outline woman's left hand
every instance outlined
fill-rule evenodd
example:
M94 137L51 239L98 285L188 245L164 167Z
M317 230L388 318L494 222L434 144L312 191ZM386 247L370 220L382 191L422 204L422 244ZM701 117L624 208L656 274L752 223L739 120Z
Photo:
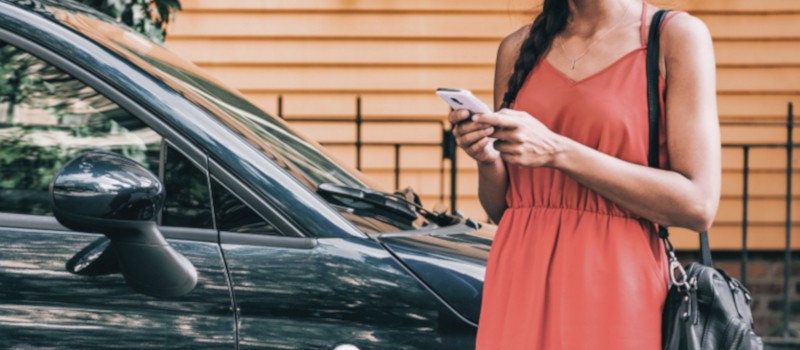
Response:
M499 151L502 159L508 163L528 167L554 167L558 157L565 150L566 138L552 131L539 120L525 112L508 109L503 109L495 113L489 114L475 114L472 121L493 125L496 130L489 136L497 139L494 143L494 147Z

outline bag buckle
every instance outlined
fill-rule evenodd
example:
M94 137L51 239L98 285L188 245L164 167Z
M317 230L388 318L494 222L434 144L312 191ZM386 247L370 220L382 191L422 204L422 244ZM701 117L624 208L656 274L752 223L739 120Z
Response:
M669 272L670 277L672 284L678 287L682 287L686 286L688 289L688 285L686 279L687 275L683 267L677 259L670 259ZM676 276L676 270L678 273Z

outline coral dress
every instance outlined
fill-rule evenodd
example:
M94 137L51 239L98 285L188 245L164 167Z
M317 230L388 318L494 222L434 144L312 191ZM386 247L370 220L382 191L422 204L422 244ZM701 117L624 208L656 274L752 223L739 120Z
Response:
M499 223L488 258L477 338L477 349L569 349L615 349L658 350L661 345L661 313L668 287L668 268L663 246L652 223L625 210L560 171L549 168L528 168L506 164L510 182L505 198L508 207ZM605 153L636 164L647 165L648 123L645 64L646 60L646 6L642 6L642 46L589 77L574 82L544 59L532 71L512 107L536 117L553 131ZM662 132L661 163L667 167L666 137ZM664 108L663 91L665 83L662 77L660 83L662 113Z

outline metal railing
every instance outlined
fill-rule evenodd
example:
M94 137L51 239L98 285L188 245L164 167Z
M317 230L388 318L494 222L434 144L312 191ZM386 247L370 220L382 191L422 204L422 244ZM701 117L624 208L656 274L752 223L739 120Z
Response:
M292 118L288 121L316 122L355 123L356 129L356 140L349 142L321 142L325 145L342 146L356 146L356 168L362 170L362 152L364 146L394 146L394 184L397 190L400 186L400 151L402 147L441 147L442 153L439 166L440 182L439 200L444 203L445 161L449 162L450 210L455 214L457 206L457 186L456 144L449 128L442 119L417 119L375 118L363 119L361 107L361 98L357 96L355 117L351 118ZM741 149L743 162L742 171L743 176L741 226L742 237L741 252L741 282L747 286L749 203L750 150L755 149L778 149L782 148L786 150L785 233L782 335L786 337L790 336L790 282L792 262L791 228L793 157L793 150L800 145L794 143L793 134L794 128L793 105L790 101L787 108L786 122L721 122L720 126L777 127L786 126L786 142L780 143L723 143L721 148L734 149ZM363 123L430 123L438 125L442 133L441 142L422 143L418 142L363 142ZM278 99L278 115L283 116L281 95Z
M790 294L790 283L792 263L791 229L792 223L791 211L792 203L793 150L800 145L794 143L793 132L795 130L793 104L788 102L786 121L777 123L759 122L738 123L734 122L721 123L722 126L778 127L785 126L787 134L785 143L748 144L723 143L722 148L738 148L742 150L742 158L743 162L742 173L743 178L742 185L742 216L741 225L742 235L741 258L741 282L747 287L748 240L749 198L750 150L758 148L786 149L785 216L784 224L785 233L783 303L782 337L788 337L792 335L789 326L790 322L791 306L789 298Z

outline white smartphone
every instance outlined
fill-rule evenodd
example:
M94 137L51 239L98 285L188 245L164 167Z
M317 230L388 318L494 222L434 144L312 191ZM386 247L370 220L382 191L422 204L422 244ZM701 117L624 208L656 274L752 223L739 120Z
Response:
M464 89L437 88L436 94L446 102L449 106L455 110L462 109L467 109L473 114L485 114L492 113L492 110L483 102L472 94L470 90Z

